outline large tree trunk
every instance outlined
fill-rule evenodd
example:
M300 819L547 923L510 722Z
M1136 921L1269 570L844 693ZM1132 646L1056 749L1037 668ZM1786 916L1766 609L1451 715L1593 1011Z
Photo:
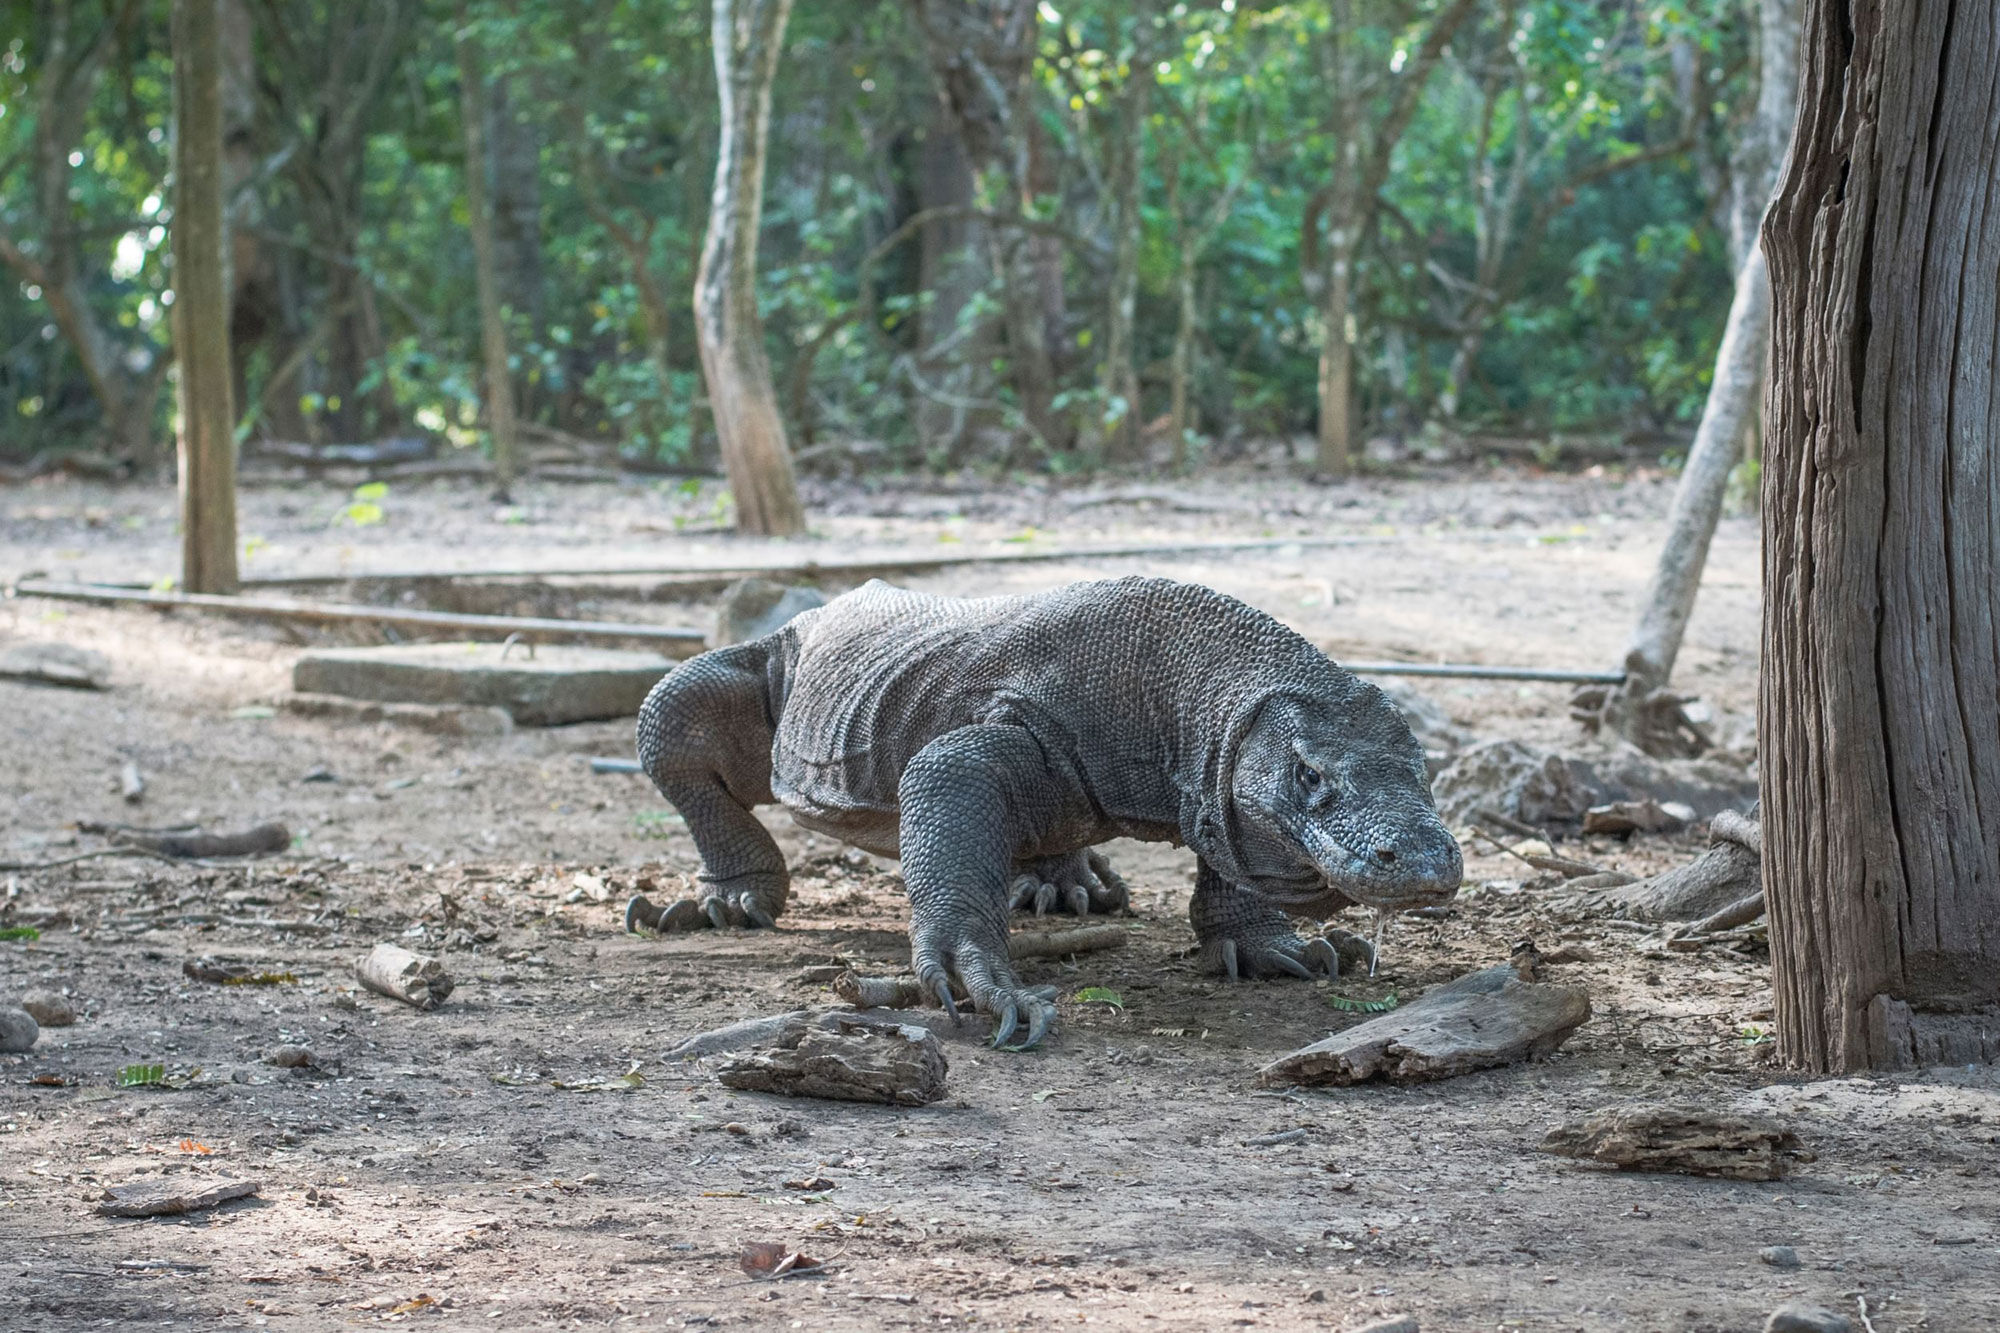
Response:
M1139 454L1141 405L1134 356L1134 321L1138 283L1139 249L1143 221L1140 206L1143 179L1145 130L1153 85L1153 62L1149 51L1150 7L1141 3L1135 16L1138 36L1127 87L1121 91L1116 128L1117 138L1110 171L1112 265L1106 313L1101 386L1108 412L1118 413L1107 429L1110 455L1130 461Z
M1679 699L1665 692L1696 600L1708 550L1722 510L1728 482L1755 414L1769 345L1770 294L1765 257L1753 241L1742 262L1702 418L1680 479L1659 559L1623 662L1626 679L1617 689L1601 692L1602 713L1580 713L1591 727L1607 723L1646 752L1663 756L1703 747L1699 731L1686 725ZM1753 148L1738 155L1739 166L1762 174L1739 184L1739 211L1760 219L1776 178L1784 134L1795 118L1797 99L1797 0L1762 0L1762 65L1757 118L1744 134ZM1755 221L1742 222L1754 238Z
M465 151L465 178L470 228L473 244L485 379L485 406L492 447L499 498L506 498L518 474L517 435L504 310L499 289L493 219L489 210L486 183L484 76L474 33L465 4L459 5L457 47L461 92L461 117Z
M969 404L989 392L983 372L994 354L985 319L972 328L961 328L961 318L985 286L988 274L982 258L985 228L978 220L968 218L936 221L924 225L919 237L918 290L931 298L919 314L917 364L924 379L942 392L916 395L913 414L919 440L927 452L953 463L960 459L971 431L987 414L976 414ZM932 117L917 152L917 206L919 211L950 207L971 208L975 200L975 174L954 121L939 108Z
M174 159L175 192L172 237L176 297L171 318L179 368L179 479L183 544L182 587L192 593L233 593L237 587L234 449L227 268L223 194L222 19L219 0L174 0L170 14L175 122Z
M804 532L805 522L774 388L754 290L772 89L792 0L713 0L712 32L720 106L721 132L707 234L698 271L693 301L700 356L725 467L735 501L737 528L747 533L790 536Z
M2000 1053L2000 1019L1978 1010L2000 999L2000 516L2000 384L2000 184L2000 12L1987 0L1811 0L1804 31L1801 112L1783 182L1762 233L1775 297L1764 489L1764 617L1760 736L1764 855L1780 1055L1792 1065L1824 1071L1991 1058Z

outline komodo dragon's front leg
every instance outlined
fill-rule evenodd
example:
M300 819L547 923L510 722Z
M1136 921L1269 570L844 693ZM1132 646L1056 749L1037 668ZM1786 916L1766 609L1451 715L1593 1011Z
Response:
M655 686L640 709L637 737L640 763L662 794L684 818L702 859L699 894L660 910L638 897L628 907L626 923L663 931L750 925L772 927L788 901L789 876L783 855L751 808L771 801L771 735L763 652L753 643L705 654L674 669Z
M1329 930L1320 936L1304 937L1294 929L1290 916L1260 895L1228 882L1205 861L1200 861L1189 913L1197 938L1203 967L1233 980L1289 974L1307 979L1339 977L1342 952L1359 953L1364 962L1373 953L1367 942L1342 930Z
M899 784L899 839L903 873L912 907L912 961L919 982L957 1019L950 978L955 974L979 1010L996 1016L995 1046L1004 1046L1024 1024L1027 1032L1016 1050L1035 1046L1046 1034L1056 1014L1050 998L1021 986L1008 955L1009 884L1018 850L1032 847L1083 800L1073 776L1054 771L1041 746L1024 727L985 723L954 730L932 740L906 765Z

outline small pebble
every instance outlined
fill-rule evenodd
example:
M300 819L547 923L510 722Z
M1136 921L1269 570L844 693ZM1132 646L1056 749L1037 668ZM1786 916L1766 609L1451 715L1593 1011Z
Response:
M278 1046L270 1050L264 1057L266 1063L282 1068L305 1068L314 1065L313 1053L307 1047L287 1044Z
M39 1027L35 1019L23 1009L5 1008L0 1010L0 1053L17 1053L29 1051L39 1037Z
M1791 1301L1780 1306L1771 1314L1765 1325L1764 1333L1851 1333L1852 1325L1847 1318L1823 1307L1803 1301Z
M1776 1245L1762 1248L1758 1252L1758 1257L1764 1264L1781 1269L1798 1269L1801 1265L1801 1259L1793 1246Z
M1352 1333L1420 1333L1419 1322L1415 1316L1403 1315L1384 1318L1362 1325Z
M730 1134L740 1136L747 1136L751 1134L751 1130L744 1124L732 1121L724 1124L721 1129Z
M76 1009L69 999L53 991L40 990L27 993L20 1006L43 1028L71 1026L76 1020Z

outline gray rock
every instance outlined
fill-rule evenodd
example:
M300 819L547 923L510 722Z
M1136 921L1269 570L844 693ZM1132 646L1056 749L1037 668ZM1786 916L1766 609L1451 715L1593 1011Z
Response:
M1411 1315L1401 1315L1379 1319L1357 1327L1351 1333L1421 1333L1418 1319Z
M1628 744L1621 744L1607 753L1590 756L1584 765L1586 781L1602 789L1606 801L1647 800L1690 807L1696 820L1707 820L1723 810L1746 811L1758 798L1757 779L1748 768L1716 758L1656 759Z
M304 1046L294 1045L280 1045L267 1052L263 1058L266 1063L282 1068L309 1068L315 1063L312 1051Z
M39 1027L35 1019L23 1009L0 1008L0 1054L22 1053L30 1050L38 1039Z
M71 1026L75 1023L77 1017L75 1007L69 999L55 992L47 990L29 992L23 999L20 1006L42 1027L47 1028Z
M1762 1247L1758 1252L1759 1260L1767 1265L1782 1269L1798 1269L1802 1264L1796 1248L1785 1245Z
M0 678L68 688L103 690L110 686L111 662L103 654L61 643L27 642L0 647Z
M333 695L385 704L451 705L501 708L518 724L546 726L635 715L649 690L672 666L656 653L541 644L531 653L522 645L438 643L314 650L300 657L293 670L293 688L301 694Z
M1579 821L1590 807L1602 799L1601 791L1593 785L1588 768L1563 756L1510 740L1484 742L1464 750L1437 776L1432 789L1441 818L1452 828L1480 822L1482 811L1491 811L1529 825Z
M1764 1327L1764 1333L1851 1333L1852 1325L1849 1319L1823 1307L1804 1301L1790 1301L1778 1307L1769 1317Z
M789 586L765 579L752 577L738 580L722 593L709 646L722 647L761 638L774 632L802 612L824 605L826 599L816 588Z

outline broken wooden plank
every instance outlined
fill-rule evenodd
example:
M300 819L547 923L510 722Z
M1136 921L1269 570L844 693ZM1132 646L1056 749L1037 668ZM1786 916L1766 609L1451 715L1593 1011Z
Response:
M122 1218L138 1218L179 1215L214 1208L223 1203L257 1194L261 1186L256 1180L213 1180L205 1183L197 1179L137 1181L106 1189L94 1209L99 1215Z
M1587 993L1580 988L1527 981L1511 962L1474 972L1425 993L1420 999L1280 1058L1259 1071L1258 1081L1266 1086L1304 1084L1351 1084L1379 1077L1392 1082L1426 1081L1549 1055L1591 1014Z
M654 652L550 644L534 651L512 645L448 642L311 650L300 656L293 666L293 686L299 695L343 697L380 703L493 707L504 709L516 725L550 726L631 716L673 664Z
M801 1023L788 1026L767 1049L745 1052L719 1071L719 1080L730 1088L786 1095L898 1105L925 1105L943 1096L948 1066L940 1041L925 1028L904 1024L886 1024L837 1018L834 1031Z
M695 628L630 623L471 614L274 598L160 592L103 585L24 579L13 588L20 595L81 602L118 603L203 610L238 616L326 623L371 623L464 632L485 631L499 638L516 633L524 638L641 640L698 653L705 646L706 632Z
M1721 1113L1696 1108L1650 1104L1632 1104L1607 1109L1550 1130L1538 1151L1586 1160L1628 1171L1686 1174L1744 1180L1775 1180L1783 1178L1788 1158L1802 1156L1796 1137L1779 1123L1764 1117Z

